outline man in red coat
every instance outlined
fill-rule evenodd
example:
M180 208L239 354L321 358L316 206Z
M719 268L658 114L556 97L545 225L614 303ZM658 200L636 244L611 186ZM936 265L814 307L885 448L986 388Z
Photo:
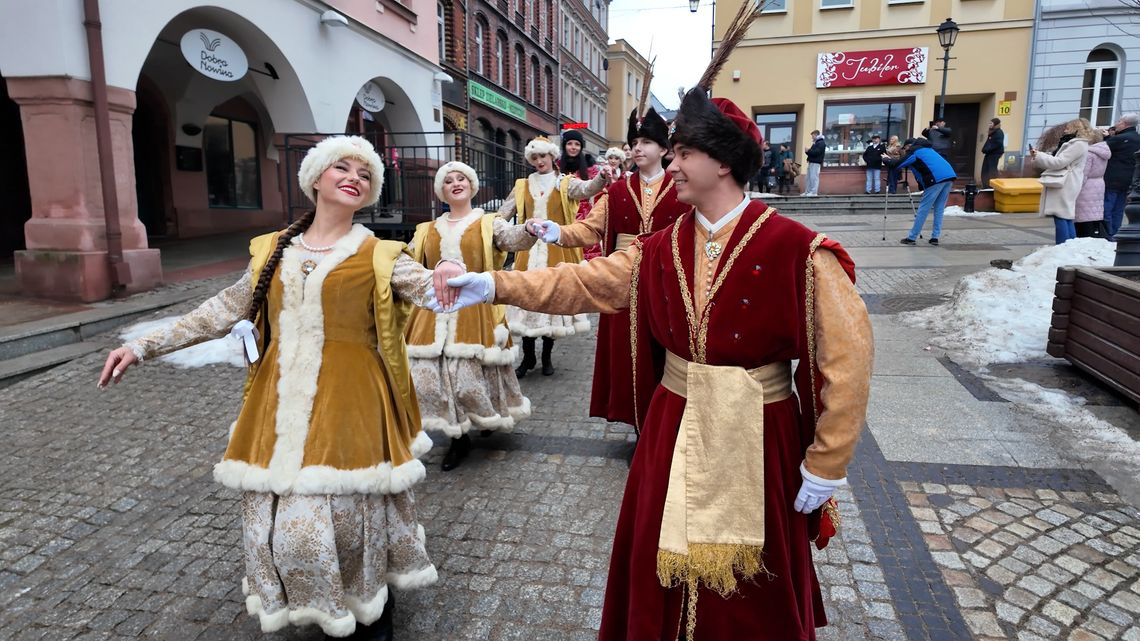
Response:
M635 109L629 116L627 140L631 147L637 171L609 186L603 198L598 199L587 217L563 228L551 221L533 221L532 231L546 242L568 247L589 247L601 242L603 256L626 249L637 236L667 228L682 214L691 210L692 206L679 200L671 177L666 174L661 162L669 146L667 124L652 106L640 117ZM627 309L614 314L601 316L599 324L590 408L590 416L634 424L632 367L630 347L630 317Z
M630 309L635 418L642 429L617 525L600 632L600 640L810 641L826 620L809 544L820 535L821 509L844 478L865 418L874 343L866 310L853 285L854 265L842 247L742 193L760 160L760 133L751 119L727 99L710 99L699 87L685 94L670 136L675 158L669 169L680 199L695 207L665 230L640 237L627 249L589 263L521 273L465 274L448 282L459 289L458 305L494 301L562 315L590 310L610 313Z

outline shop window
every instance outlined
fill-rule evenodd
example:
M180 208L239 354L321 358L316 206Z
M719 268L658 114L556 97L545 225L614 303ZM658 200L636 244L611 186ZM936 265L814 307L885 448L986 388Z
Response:
M786 12L786 0L768 0L761 12L762 13L779 13Z
M820 0L820 9L846 8L854 8L854 0Z
M244 208L261 209L259 159L255 124L214 116L208 116L204 133L204 152L207 178L208 200L210 208Z
M1116 54L1110 50L1101 48L1092 51L1088 56L1084 72L1080 112L1080 117L1088 119L1095 127L1110 127L1115 121L1115 106L1120 67L1120 61Z
M909 137L913 127L913 99L897 99L893 101L825 101L823 133L827 147L824 166L856 167L864 149L874 135L879 135L884 143L894 134L902 141Z

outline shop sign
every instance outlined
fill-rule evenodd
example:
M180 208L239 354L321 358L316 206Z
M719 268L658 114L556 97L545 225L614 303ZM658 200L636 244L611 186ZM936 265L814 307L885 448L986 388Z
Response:
M471 99L520 120L526 120L526 110L523 105L473 80L469 80L468 92Z
M183 35L180 42L180 49L187 62L200 73L210 78L222 81L235 81L243 78L248 69L248 61L243 51L233 40L221 33L207 29L193 29Z
M564 130L584 129L588 129L588 123L580 122L567 122L562 124L561 128Z
M826 52L817 54L817 88L827 88L925 83L928 57L928 49L924 47L844 52Z
M357 104L363 109L371 113L380 113L386 104L386 98L381 88L373 81L364 84L358 92L356 99Z

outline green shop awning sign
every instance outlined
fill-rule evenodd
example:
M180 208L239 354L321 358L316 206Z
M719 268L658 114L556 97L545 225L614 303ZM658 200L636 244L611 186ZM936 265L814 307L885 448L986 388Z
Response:
M471 99L484 104L490 107L520 120L526 121L526 110L523 105L493 90L469 79L469 95Z

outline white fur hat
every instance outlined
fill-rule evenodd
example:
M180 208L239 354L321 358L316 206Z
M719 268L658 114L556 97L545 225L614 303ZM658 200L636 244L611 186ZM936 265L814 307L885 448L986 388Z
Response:
M561 149L544 136L538 136L527 143L524 152L524 157L528 160L533 156L546 154L551 155L554 160L560 159Z
M479 186L479 180L475 171L471 166L459 161L450 161L441 166L437 172L434 179L434 192L438 199L442 202L446 201L443 194L443 189L445 177L452 172L459 172L466 176L471 185L471 196L473 197L478 192Z
M606 151L604 157L607 160L611 158L615 158L621 160L625 160L625 152L621 148L617 147L609 147Z
M352 158L367 164L371 173L370 192L363 206L370 206L378 202L384 182L384 167L381 159L370 142L359 136L348 136L339 135L327 137L309 150L302 161L298 173L299 187L315 205L316 197L314 185L328 168L341 159Z

